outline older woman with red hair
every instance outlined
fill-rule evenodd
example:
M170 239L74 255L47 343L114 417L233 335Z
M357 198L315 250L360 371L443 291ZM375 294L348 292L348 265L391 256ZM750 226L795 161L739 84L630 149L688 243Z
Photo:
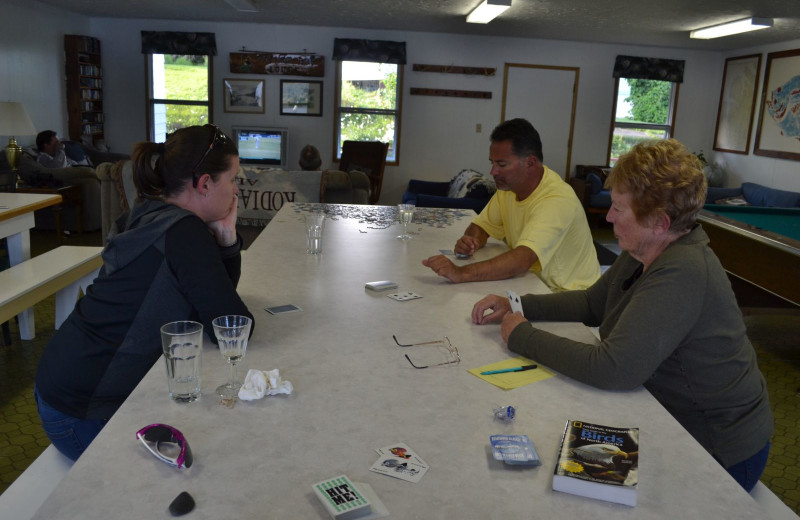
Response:
M628 390L643 385L748 492L756 484L766 464L773 421L765 383L727 275L709 246L709 238L695 219L705 200L706 184L698 159L676 140L641 143L617 162L605 183L611 190L612 205L606 218L613 226L622 254L597 283L585 290L522 297L524 315L511 312L507 298L491 294L475 304L471 318L476 325L502 321L501 333L510 350L544 364L572 378L602 389ZM529 321L580 321L590 326L599 326L600 345L583 344L539 329Z

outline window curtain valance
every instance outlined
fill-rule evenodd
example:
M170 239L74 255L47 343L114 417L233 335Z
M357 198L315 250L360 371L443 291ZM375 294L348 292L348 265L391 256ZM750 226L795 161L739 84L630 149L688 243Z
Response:
M654 80L668 81L673 82L682 83L685 61L683 60L675 60L617 55L612 77L619 78L624 78Z
M180 32L141 31L141 54L166 54L189 55L217 55L215 33Z
M344 39L336 38L334 42L333 59L340 61L363 61L383 63L402 64L406 64L406 46L405 42L400 42L377 40L353 39Z

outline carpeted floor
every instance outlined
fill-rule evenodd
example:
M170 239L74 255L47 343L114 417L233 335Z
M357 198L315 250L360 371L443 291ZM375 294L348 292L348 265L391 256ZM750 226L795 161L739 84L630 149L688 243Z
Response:
M778 312L767 309L744 309L749 334L758 354L759 365L766 378L772 407L775 417L775 433L772 440L772 449L762 481L793 510L800 514L800 413L800 345L797 340L800 335L800 310ZM35 306L36 326L36 339L31 341L20 341L15 322L11 324L13 345L0 347L0 494L4 491L44 449L49 443L40 426L33 397L33 379L41 351L53 333L54 296ZM37 255L57 245L51 233L33 231L32 236L32 254ZM100 245L99 233L71 236L68 243L76 245ZM613 251L616 247L605 230L595 235L595 240Z

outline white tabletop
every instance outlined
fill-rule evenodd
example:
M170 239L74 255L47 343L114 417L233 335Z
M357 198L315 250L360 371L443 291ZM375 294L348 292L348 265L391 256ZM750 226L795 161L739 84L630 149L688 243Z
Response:
M468 373L467 369L515 356L502 343L497 325L474 326L468 317L475 301L488 293L547 291L539 279L530 273L511 280L454 285L436 276L419 261L441 249L451 249L471 218L464 212L443 227L416 222L410 226L415 238L406 242L395 239L401 228L380 221L394 209L368 206L336 206L351 216L327 221L322 256L306 256L302 217L297 211L312 205L286 205L245 254L239 291L257 320L245 361L250 368L277 369L295 386L294 394L238 403L231 409L219 405L212 390L226 378L225 365L212 344L205 344L203 399L190 405L175 404L167 396L163 361L158 362L38 512L35 518L166 518L169 502L182 491L189 491L198 503L191 519L253 518L296 519L328 518L310 485L344 473L353 481L369 483L394 518L590 518L610 516L635 519L698 518L753 519L763 515L757 505L644 389L621 393L597 390L560 375L506 392ZM641 428L639 504L632 508L552 491L552 474L561 432L567 419ZM171 424L186 434L196 458L193 467L179 472L156 460L134 439L136 430L155 421ZM378 457L375 449L397 442L407 443L431 468L416 485L368 471ZM461 353L461 364L417 370L410 366L390 336L394 334L407 343L449 337ZM512 468L492 459L488 436L502 433L528 434L535 443L544 465L537 468ZM364 282L384 279L398 282L401 290L419 293L424 298L401 303L364 289ZM541 324L551 330L591 342L592 334L580 324ZM516 405L518 416L509 426L492 419L494 404ZM297 304L304 311L275 316L263 312L264 307L289 303ZM475 256L479 259L495 255L505 247L495 242ZM356 215L371 217L373 222L357 222Z
M29 231L35 224L34 211L61 203L62 199L61 195L55 194L33 194L0 192L0 238L7 238L7 243L10 266L16 265L31 257ZM28 309L19 315L19 326L22 339L30 340L34 338L35 327L32 309Z

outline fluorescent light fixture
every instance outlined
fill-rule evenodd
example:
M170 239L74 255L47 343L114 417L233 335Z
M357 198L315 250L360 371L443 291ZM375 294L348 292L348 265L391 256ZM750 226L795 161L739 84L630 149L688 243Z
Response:
M467 23L488 23L511 6L511 0L483 0L467 17Z
M222 0L226 3L238 11L243 12L258 12L258 9L251 0Z
M709 39L721 37L762 29L773 27L773 19L769 18L749 18L736 21L691 31L690 38L699 39Z

